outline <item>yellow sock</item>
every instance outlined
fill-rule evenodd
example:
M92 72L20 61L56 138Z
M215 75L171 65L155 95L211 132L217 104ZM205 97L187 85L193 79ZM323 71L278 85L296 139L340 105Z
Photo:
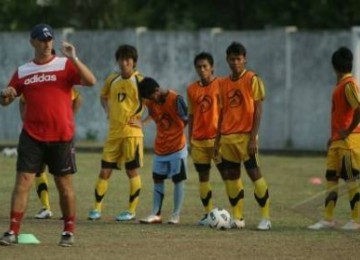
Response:
M267 183L263 177L261 177L261 178L255 181L254 184L254 194L255 198L259 205L262 218L270 219L270 208L269 204L270 204L268 189Z
M47 174L48 173L44 172L37 176L35 181L37 194L41 202L43 208L50 210L49 198L48 187L48 181Z
M359 222L359 212L360 206L359 208L359 203L360 191L359 184L356 180L347 183L348 192L349 196L349 200L351 209L351 219L357 222Z
M98 179L95 186L95 198L94 209L100 212L101 212L102 205L102 201L107 191L108 187L108 180L105 180L101 178L98 178Z
M141 189L141 180L140 175L137 175L129 180L130 186L129 206L128 212L135 214L136 213L136 209L139 201L139 197Z
M208 213L213 209L213 205L212 192L211 186L209 181L205 181L207 182L200 182L199 184L200 198L203 205L206 213Z
M325 206L324 219L327 221L332 221L334 218L334 211L336 204L338 196L338 181L327 181L326 183L326 187L327 193L325 201Z
M226 188L231 206L232 206L233 216L236 219L242 219L243 217L244 194L243 184L241 178L234 180L227 180L226 183Z

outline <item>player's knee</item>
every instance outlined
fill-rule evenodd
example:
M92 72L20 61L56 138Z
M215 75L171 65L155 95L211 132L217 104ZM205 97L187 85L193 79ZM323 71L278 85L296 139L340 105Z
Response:
M211 167L212 166L208 163L203 164L201 163L194 163L195 168L196 170L199 174L205 172L209 172L209 171Z
M338 181L338 177L336 171L334 170L327 170L325 176L326 180L329 181Z
M256 158L256 156L255 155L251 155L248 160L247 159L244 163L244 166L246 170L251 170L256 169L258 168L258 164Z
M344 168L343 167L340 173L340 177L345 181L350 181L356 179L360 178L359 177L359 171L354 169L348 170Z

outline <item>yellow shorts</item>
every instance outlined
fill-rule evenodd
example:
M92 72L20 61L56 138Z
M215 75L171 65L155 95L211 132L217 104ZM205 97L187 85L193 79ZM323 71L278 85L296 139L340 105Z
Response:
M221 137L221 142L220 149L221 157L226 160L229 161L239 163L247 161L251 158L250 157L248 153L248 145L250 137L249 134L232 134L234 135L222 136ZM256 152L255 157L258 157L258 152Z
M121 169L121 165L125 164L125 168L128 169L138 168L143 166L143 137L125 137L127 138L107 139L104 145L102 157L102 160L106 162L111 164L116 163L117 167Z
M347 149L336 147L329 149L327 155L327 171L331 171L336 172L337 176L346 180L351 179L357 178L359 176L360 164L360 148L352 149Z
M191 151L190 153L194 164L210 164L213 159L213 155L214 151L213 147L205 147L191 146Z

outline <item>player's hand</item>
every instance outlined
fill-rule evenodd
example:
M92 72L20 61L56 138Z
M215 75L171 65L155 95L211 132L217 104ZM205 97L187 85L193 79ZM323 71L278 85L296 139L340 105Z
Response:
M143 124L142 125L142 120L140 119L134 118L130 118L128 122L129 125L133 127L142 128Z
M343 138L343 140L346 139L349 135L350 134L348 130L344 129L340 129L342 130L339 130L339 134L342 140Z
M75 47L71 44L69 42L63 41L62 44L62 46L61 50L64 56L66 56L66 57L71 59L75 59L77 58L76 53Z
M248 144L248 154L250 155L254 155L257 151L257 144L256 140L250 140Z
M331 138L329 138L327 142L327 148L329 148L330 147L332 142Z
M14 87L10 86L8 86L8 87L2 90L1 90L0 94L1 92L1 97L6 98L14 99L17 95L17 92Z

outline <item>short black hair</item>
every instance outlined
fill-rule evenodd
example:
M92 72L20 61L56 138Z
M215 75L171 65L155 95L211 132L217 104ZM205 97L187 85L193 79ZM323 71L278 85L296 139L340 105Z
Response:
M227 57L231 55L231 54L240 55L244 55L242 56L246 57L246 49L243 44L234 41L227 47L226 52Z
M134 61L136 63L138 59L138 54L137 50L134 46L126 44L124 44L119 46L115 53L115 58L117 62L120 58L132 58Z
M353 63L353 54L349 48L343 46L339 48L333 53L331 61L334 69L338 72L343 73L349 73L352 71Z
M212 67L214 65L214 61L213 57L210 53L206 52L201 52L195 56L194 61L194 66L196 66L196 63L200 60L207 60Z
M141 98L149 99L152 94L155 93L156 89L157 89L160 87L157 81L154 79L150 77L146 77L141 81L139 82L138 86L139 94Z

